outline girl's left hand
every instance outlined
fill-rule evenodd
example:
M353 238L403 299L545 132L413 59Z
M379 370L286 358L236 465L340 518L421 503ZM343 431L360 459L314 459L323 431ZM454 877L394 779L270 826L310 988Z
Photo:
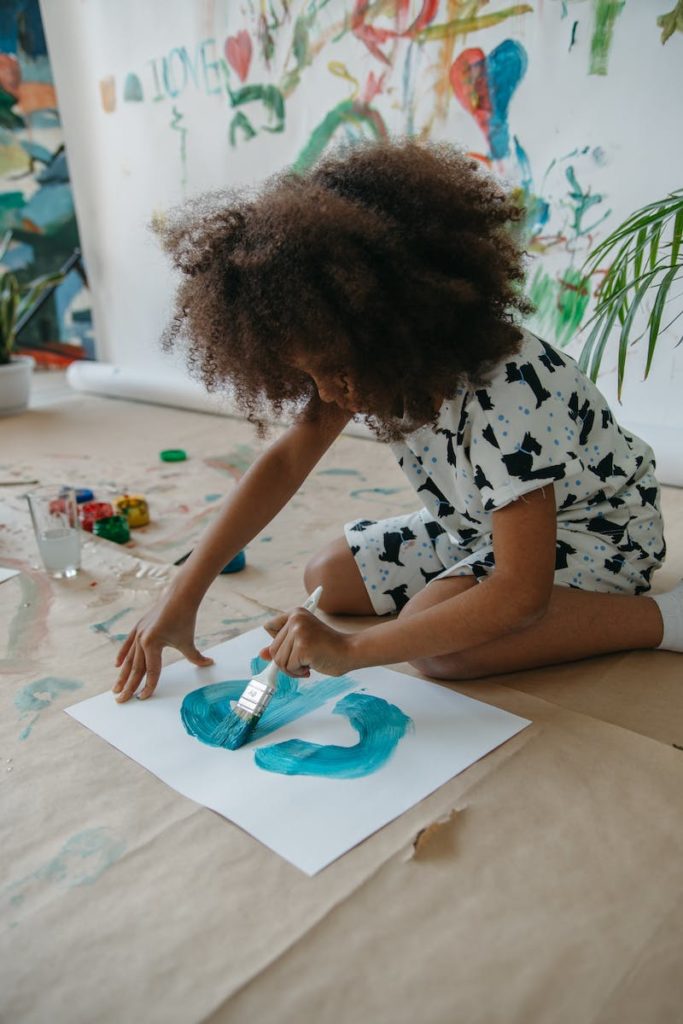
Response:
M351 648L351 635L341 633L324 624L308 611L298 607L292 612L278 616L265 624L265 628L275 638L270 645L262 649L259 656L274 660L280 669L291 677L302 678L310 675L310 669L329 675L338 676L353 668Z

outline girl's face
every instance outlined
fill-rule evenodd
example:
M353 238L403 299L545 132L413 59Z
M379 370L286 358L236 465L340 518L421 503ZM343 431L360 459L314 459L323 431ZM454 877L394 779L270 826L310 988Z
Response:
M311 356L305 353L294 355L291 360L292 364L308 376L314 381L320 399L325 403L333 403L339 407L354 414L364 411L361 407L361 399L350 376L337 370L328 370Z

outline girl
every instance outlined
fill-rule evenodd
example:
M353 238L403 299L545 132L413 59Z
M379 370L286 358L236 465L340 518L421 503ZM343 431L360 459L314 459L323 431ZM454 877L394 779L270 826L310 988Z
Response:
M187 342L190 365L211 389L229 383L248 416L257 423L264 407L294 410L294 424L256 461L234 490L159 604L140 620L119 651L118 701L128 700L144 680L143 699L156 689L163 646L174 646L196 665L210 664L193 643L197 608L219 569L260 532L294 494L352 417L364 415L381 440L389 443L423 506L415 513L377 522L367 519L346 524L344 536L314 557L303 574L307 590L323 583L322 609L333 614L396 616L355 635L341 634L300 608L272 621L267 655L292 676L306 675L311 668L334 676L360 667L407 661L432 678L466 679L636 648L683 649L683 586L656 598L642 597L666 553L652 451L644 442L620 429L601 394L570 359L516 324L529 307L521 292L522 256L511 229L523 211L476 162L446 147L403 142L366 145L324 160L306 175L281 174L255 196L220 194L196 200L156 226L165 247L184 276L165 343Z

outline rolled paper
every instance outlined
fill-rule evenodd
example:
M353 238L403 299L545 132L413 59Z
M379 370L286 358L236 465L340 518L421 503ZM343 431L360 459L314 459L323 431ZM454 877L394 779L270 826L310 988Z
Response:
M220 574L229 574L241 571L246 567L246 561L245 552L242 550L222 569Z
M137 528L148 525L150 520L148 504L145 498L140 495L133 495L125 494L115 499L115 506L118 512L126 517L130 528Z
M130 538L130 532L128 522L126 517L122 515L113 515L108 517L96 519L93 524L93 533L99 537L119 544L123 544L128 542Z
M79 507L79 516L82 528L89 532L93 532L93 525L97 520L114 516L114 510L111 504L106 502L86 502Z

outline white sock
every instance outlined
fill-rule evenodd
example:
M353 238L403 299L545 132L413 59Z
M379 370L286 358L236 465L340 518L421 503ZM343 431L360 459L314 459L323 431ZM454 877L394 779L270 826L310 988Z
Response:
M663 621L663 637L662 641L657 649L660 649L683 652L683 580L677 587L666 593L655 595L648 595L658 605Z

